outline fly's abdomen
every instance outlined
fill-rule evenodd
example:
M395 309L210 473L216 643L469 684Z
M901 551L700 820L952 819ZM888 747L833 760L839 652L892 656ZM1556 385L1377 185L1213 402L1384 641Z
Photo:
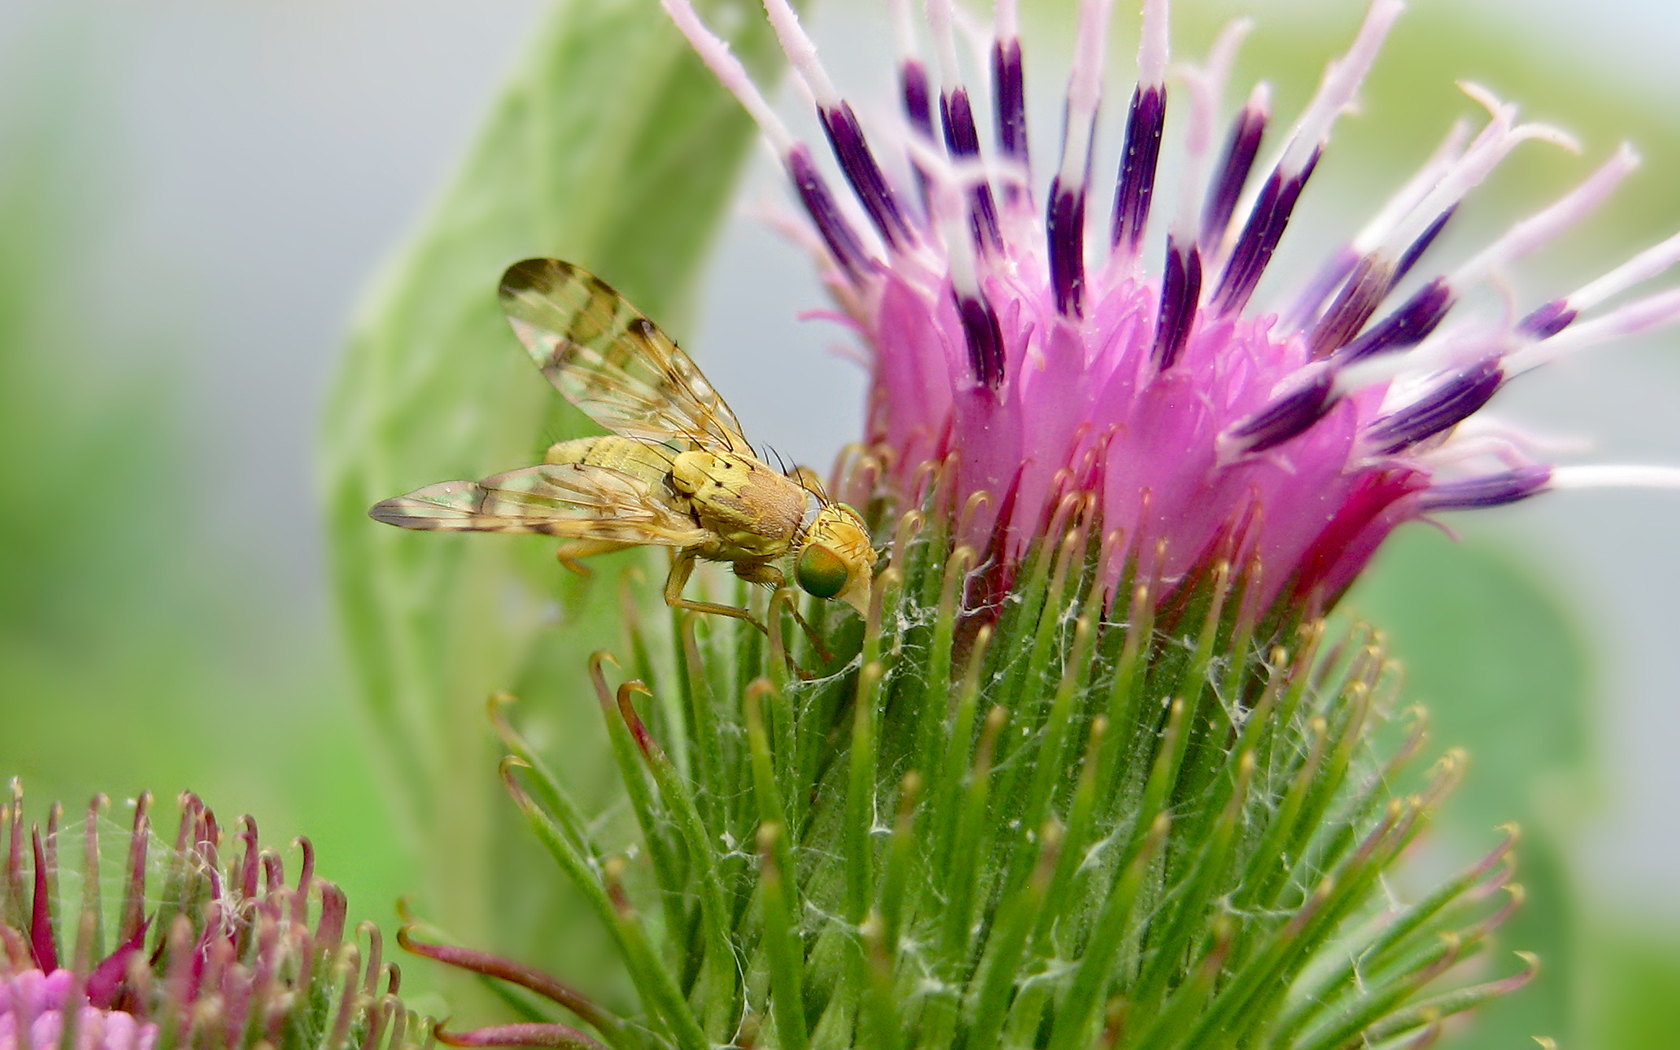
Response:
M661 445L617 436L580 438L559 442L550 447L543 458L547 464L576 463L610 469L644 482L652 492L668 492L667 481L675 453Z

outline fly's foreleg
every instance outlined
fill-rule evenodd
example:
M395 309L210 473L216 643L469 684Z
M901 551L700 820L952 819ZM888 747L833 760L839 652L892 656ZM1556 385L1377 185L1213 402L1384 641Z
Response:
M675 554L664 590L665 601L671 607L699 612L716 614L744 620L768 634L767 627L751 615L747 609L714 603L689 600L681 595L692 573L698 555L693 550L682 550Z
M733 570L737 577L749 583L764 584L775 590L784 585L784 574L772 564L758 562L744 561L734 563Z

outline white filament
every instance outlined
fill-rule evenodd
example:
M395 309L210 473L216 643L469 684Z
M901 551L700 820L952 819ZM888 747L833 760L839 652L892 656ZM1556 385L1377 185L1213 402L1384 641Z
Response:
M1345 55L1329 63L1316 93L1294 128L1277 163L1286 178L1299 173L1312 155L1328 138L1336 120L1353 102L1385 39L1404 7L1402 0L1372 0L1355 40Z
M1566 300L1568 306L1578 311L1591 308L1626 289L1660 274L1680 260L1680 233L1640 253L1619 267L1568 296Z
M1508 372L1513 375L1528 371L1544 363L1601 343L1637 334L1673 323L1680 319L1680 289L1671 289L1636 301L1592 321L1576 324L1549 338L1529 345L1511 355L1508 360Z
M1450 168L1461 157L1470 127L1468 119L1460 118L1451 127L1443 140L1415 174L1389 199L1378 213L1351 242L1352 251L1361 256L1370 253L1387 240L1394 229L1405 217L1417 208Z
M1655 465L1581 465L1577 466L1560 466L1553 469L1551 483L1553 488L1652 488L1680 490L1680 468Z
M1077 40L1069 81L1063 147L1058 177L1064 189L1083 185L1088 169L1095 115L1101 99L1106 40L1113 0L1081 0Z
M841 103L841 97L819 61L815 45L801 27L797 16L787 0L763 0L764 7L783 50L797 74L808 86L818 104L824 108L835 108Z
M1138 59L1139 73L1138 85L1140 89L1152 87L1164 87L1166 68L1169 56L1169 0L1145 0Z
M1601 204L1639 163L1639 156L1625 142L1607 162L1575 188L1545 209L1513 225L1510 230L1454 272L1449 281L1455 289L1459 289L1497 269L1540 248Z
M727 43L710 32L700 19L688 0L661 0L662 6L674 24L687 39L703 62L723 86L733 94L752 118L780 157L784 157L796 146L796 141L753 82L741 63L731 52Z

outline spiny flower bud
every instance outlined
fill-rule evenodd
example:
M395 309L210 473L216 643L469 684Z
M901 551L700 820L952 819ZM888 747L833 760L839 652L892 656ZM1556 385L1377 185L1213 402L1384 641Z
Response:
M183 794L177 835L172 848L152 835L150 795L139 797L119 863L102 854L106 798L93 799L81 830L62 827L62 808L53 806L44 829L26 820L21 786L14 780L11 798L0 812L0 1050L169 1050L176 1047L290 1050L408 1050L431 1045L431 1023L407 1010L398 997L399 970L383 962L380 931L366 922L355 933L368 939L366 951L345 940L346 900L336 886L314 875L314 854L308 840L299 840L303 859L295 881L288 883L281 855L260 846L254 821L244 817L230 836L199 798ZM122 888L116 900L103 895L113 882Z
M1185 154L1172 187L1158 177L1169 96L1167 0L1144 0L1143 34L1106 232L1092 232L1094 147L1111 1L1083 0L1060 153L1045 192L1031 179L1016 4L999 0L990 54L995 145L988 148L957 58L958 16L950 0L926 3L936 75L920 59L908 3L899 2L903 120L895 135L866 135L785 0L764 0L771 27L813 101L849 201L686 0L662 2L702 60L753 116L786 169L823 276L870 361L870 424L825 491L857 511L885 558L852 609L739 587L734 606L680 599L692 563L722 548L685 526L711 507L674 500L677 449L719 440L704 422L722 402L694 370L628 335L617 305L580 330L561 325L537 343L552 379L570 346L585 346L581 406L652 462L619 472L657 495L641 502L457 482L421 501L442 527L497 525L503 501L588 552L658 541L679 551L668 606L628 593L626 665L600 652L590 670L620 789L615 809L593 812L493 704L507 790L617 954L618 971L547 973L405 930L410 950L503 982L524 1013L519 1022L439 1034L457 1045L702 1050L717 1045L918 1050L1427 1046L1449 1017L1528 982L1538 963L1526 954L1465 967L1519 902L1508 828L1481 859L1415 900L1397 901L1386 882L1463 773L1465 756L1450 750L1422 772L1423 717L1397 705L1397 674L1374 633L1324 619L1396 526L1442 512L1511 503L1564 483L1680 483L1680 471L1557 467L1478 414L1512 378L1566 352L1680 319L1674 291L1589 313L1680 260L1680 237L1525 315L1470 317L1476 291L1586 215L1636 163L1624 147L1573 190L1460 263L1437 267L1430 252L1467 197L1523 142L1569 140L1471 85L1487 121L1458 127L1372 220L1271 309L1256 307L1303 192L1403 5L1377 0L1299 118L1259 164L1274 122L1265 86L1246 96L1216 154L1221 97L1245 25L1231 27L1187 79ZM612 533L627 509L664 522L665 532ZM698 426L670 426L665 400L691 405ZM754 561L731 558L745 582L779 579ZM1398 718L1412 730L1391 752L1379 727Z
M963 581L976 571L945 474L933 470L924 507L876 526L896 539L864 624L813 601L805 611L822 646L798 628L787 588L768 601L770 636L684 614L672 627L630 601L631 679L600 653L590 669L634 828L611 837L505 718L505 696L492 704L492 718L509 750L502 778L528 822L615 944L635 997L610 1005L611 983L585 972L557 979L485 953L404 940L414 951L537 992L554 1004L534 1022L439 1034L456 1045L634 1046L645 1028L667 1046L915 1046L1336 1047L1365 1038L1425 1039L1444 1017L1526 983L1533 960L1481 985L1455 977L1457 963L1481 951L1521 894L1510 882L1513 835L1426 898L1397 906L1383 883L1462 774L1463 756L1450 752L1425 773L1410 769L1424 742L1420 712L1395 712L1397 673L1370 632L1356 631L1328 644L1322 619L1297 624L1286 648L1255 652L1252 616L1232 616L1246 585L1223 561L1171 617L1157 615L1160 578L1149 557L1128 556L1116 533L1096 538L1091 501L1068 496L1062 542L1033 544L994 616L965 606ZM1414 724L1404 747L1385 759L1371 753L1374 729L1396 715ZM1110 618L1107 579L1122 578L1126 618ZM839 489L866 484L869 476L846 475Z

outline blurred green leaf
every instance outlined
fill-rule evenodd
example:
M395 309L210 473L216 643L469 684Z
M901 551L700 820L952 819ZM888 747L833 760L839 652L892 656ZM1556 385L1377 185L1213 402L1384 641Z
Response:
M151 790L166 814L181 790L197 791L230 828L247 812L279 843L306 832L318 847L321 874L346 890L352 924L370 916L385 921L403 885L396 842L378 822L379 803L323 632L286 603L267 600L269 579L220 535L206 509L217 493L203 482L204 421L193 413L194 304L141 317L113 317L99 261L112 257L112 230L121 230L132 171L130 154L108 132L122 80L85 24L86 5L70 3L0 36L8 58L28 57L5 68L9 97L34 102L0 115L0 396L0 464L11 495L0 506L0 785L19 778L31 812L42 819L56 800L77 820L95 793L111 798L110 820L126 823L125 800ZM120 324L121 346L108 336Z
M1595 931L1592 941L1593 975L1589 985L1594 1038L1589 1045L1606 1050L1670 1050L1680 1032L1680 927L1671 919L1633 928L1619 923Z
M577 261L612 283L663 325L680 332L697 267L726 202L753 130L736 102L716 85L652 0L558 4L500 97L462 168L416 237L369 294L353 331L326 416L323 457L336 581L350 647L397 792L399 816L425 852L430 914L461 936L488 944L488 909L493 909L491 832L498 793L482 706L489 691L514 685L558 589L566 591L566 632L547 631L547 641L570 649L572 674L581 689L584 653L616 637L609 588L560 581L545 542L404 533L366 518L371 503L441 479L472 478L537 461L542 446L590 426L556 397L510 334L495 299L503 268L520 258L543 254ZM745 26L733 45L756 76L768 79L776 51L766 23L745 0L698 5L711 24ZM594 705L587 691L564 699L591 724Z
M1406 672L1406 700L1427 705L1436 746L1462 746L1470 753L1469 776L1446 809L1441 831L1450 844L1465 852L1491 847L1494 826L1514 820L1523 828L1518 877L1526 893L1525 904L1499 933L1496 951L1531 950L1540 954L1544 969L1531 987L1480 1010L1475 1020L1476 1045L1516 1047L1533 1035L1547 1035L1577 1046L1581 1023L1576 1011L1581 948L1574 888L1562 845L1572 829L1569 809L1555 804L1559 798L1579 797L1589 783L1590 730L1587 703L1588 664L1580 637L1559 603L1502 554L1475 542L1456 543L1434 530L1414 526L1396 535L1348 599L1349 608L1385 631Z

